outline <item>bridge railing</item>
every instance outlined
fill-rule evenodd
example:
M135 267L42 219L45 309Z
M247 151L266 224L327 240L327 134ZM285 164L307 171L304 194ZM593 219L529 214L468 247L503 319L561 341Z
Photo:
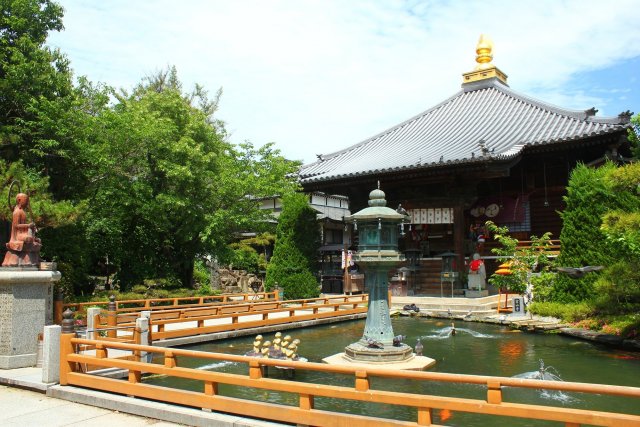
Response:
M452 374L420 371L401 371L381 368L351 367L305 362L257 358L244 356L75 338L73 334L63 334L61 338L60 365L60 384L80 386L108 392L167 402L179 402L184 405L280 422L318 426L348 425L352 427L389 426L428 426L434 421L433 411L438 409L451 411L560 422L569 427L575 427L583 424L620 427L640 425L640 415L508 402L504 401L503 388L508 387L566 391L623 397L640 398L640 388L632 387L500 377ZM415 382L438 382L476 385L484 388L487 398L465 398L383 390L371 387L373 378L389 378ZM340 412L341 404L332 405L330 409L315 409L315 398L330 398L342 401L357 401L412 408L414 412L413 422ZM263 377L264 367L270 366L322 372L324 378L347 375L353 378L353 386L340 386L270 378ZM297 396L297 406L224 395L220 384L287 393ZM226 373L200 370L179 366L179 360L184 357L215 361L227 361L247 365L248 373ZM187 391L165 386L145 384L143 373L200 381L202 391ZM81 366L125 369L129 375L126 381L94 375L89 372L82 372ZM153 353L158 363L146 363L139 357L129 360L109 358L109 351L131 351L135 355ZM79 346L92 346L96 348L95 354L80 354L74 349Z
M227 304L254 301L266 301L278 299L278 293L275 291L271 292L266 292L235 294L226 294L203 296L163 298L120 300L121 301L114 300L116 311L120 313L133 312L163 310L174 308L193 307L202 307L212 305ZM111 301L99 301L79 303L65 303L61 300L56 300L54 307L54 318L57 324L61 324L62 314L68 307L76 314L76 318L81 318L86 315L87 308L92 307L100 307L106 309Z
M368 294L361 294L284 301L278 300L266 302L261 301L228 305L217 305L195 308L171 309L159 311L153 311L148 314L150 332L153 341L251 328L333 317L367 313ZM95 315L93 321L94 329L99 333L103 330L111 337L116 337L117 327L132 326L139 315L135 313L116 313L112 311L104 311Z

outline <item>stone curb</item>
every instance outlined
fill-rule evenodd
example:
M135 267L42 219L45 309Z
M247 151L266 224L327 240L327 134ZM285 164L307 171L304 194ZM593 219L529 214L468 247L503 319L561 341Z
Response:
M55 386L48 389L47 396L87 405L164 421L192 426L205 427L280 427L286 425L278 423L215 412L211 412L160 402L130 397L71 386Z

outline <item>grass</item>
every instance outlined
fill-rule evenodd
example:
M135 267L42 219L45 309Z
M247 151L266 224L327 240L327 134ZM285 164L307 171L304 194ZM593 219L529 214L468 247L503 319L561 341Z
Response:
M529 310L534 314L541 316L548 316L557 318L569 323L578 328L588 329L608 334L615 335L630 339L636 339L640 338L640 313L616 314L609 314L599 313L591 302L569 303L545 302L534 302L529 306Z

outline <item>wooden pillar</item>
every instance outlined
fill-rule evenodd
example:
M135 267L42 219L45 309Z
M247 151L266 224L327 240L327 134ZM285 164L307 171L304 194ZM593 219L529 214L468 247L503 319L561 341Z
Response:
M457 255L456 260L456 270L461 273L465 270L465 233L466 235L464 216L464 208L462 204L459 204L454 207L454 251Z

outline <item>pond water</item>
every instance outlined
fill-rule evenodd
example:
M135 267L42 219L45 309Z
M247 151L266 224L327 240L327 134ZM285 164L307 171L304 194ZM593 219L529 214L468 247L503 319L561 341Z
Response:
M463 374L528 377L580 382L633 386L640 387L640 353L618 351L600 345L555 334L529 334L501 326L467 322L456 322L456 336L451 336L451 322L447 320L407 317L392 319L394 333L406 336L405 342L413 347L419 337L424 346L423 354L438 361L431 371ZM640 399L529 389L503 388L503 401L640 414ZM351 321L303 329L289 330L283 333L301 340L298 353L312 362L321 362L324 357L344 351L345 346L360 339L364 328L364 321ZM486 400L486 388L482 386L373 378L370 388ZM416 420L416 409L321 398L315 398L315 408L370 415L401 420ZM559 425L558 423L434 410L434 422L455 426L481 425L486 426L536 426ZM297 396L264 390L220 385L219 394L293 405L298 405ZM244 354L252 348L253 336L189 346L188 349L235 354ZM179 358L179 366L235 373L248 373L246 364L226 363L210 363L204 360ZM334 376L313 372L299 371L293 380L353 387L353 376ZM200 382L158 376L145 379L147 383L201 391L203 386ZM282 372L271 368L271 378L285 378ZM273 334L265 334L265 339L271 340Z

